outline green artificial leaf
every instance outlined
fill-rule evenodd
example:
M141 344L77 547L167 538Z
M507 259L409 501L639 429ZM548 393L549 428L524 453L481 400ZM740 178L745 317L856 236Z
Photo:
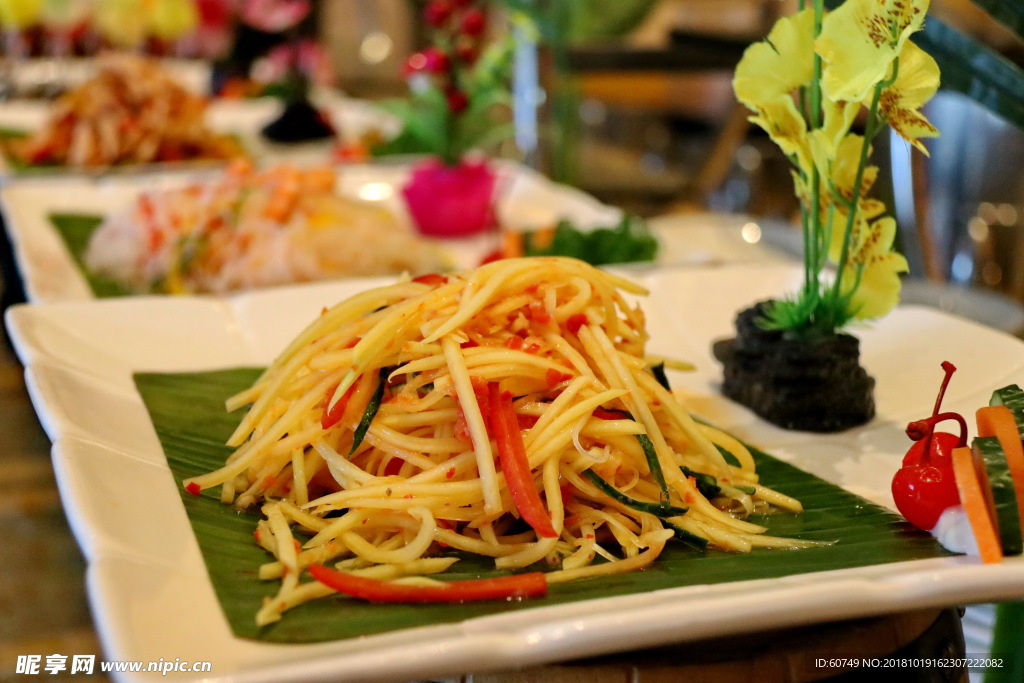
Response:
M836 543L795 551L758 550L742 555L709 550L701 553L681 543L671 543L653 565L644 571L554 585L546 598L526 601L412 605L367 603L335 596L290 609L280 622L260 629L253 620L263 598L276 593L276 581L262 582L256 576L258 566L272 558L252 538L258 517L219 502L219 489L206 490L196 497L180 487L181 480L218 468L231 451L224 444L243 414L224 411L224 399L251 385L261 371L250 367L207 372L136 374L135 380L180 491L183 505L200 547L214 590L232 631L240 637L276 642L297 643L350 638L572 602L640 593L671 587L776 578L820 571L874 565L948 555L929 534L914 529L899 516L838 487L755 450L754 454L762 482L802 501L807 511L801 515L782 513L755 516L751 521L768 526L770 534ZM459 554L460 560L446 573L451 579L499 575L491 559Z
M376 156L391 154L428 154L441 157L448 166L457 163L468 150L486 148L511 136L513 127L500 122L496 117L497 108L509 109L511 105L509 86L514 45L510 37L489 43L471 67L455 69L450 76L455 81L449 85L468 97L467 108L457 113L452 111L446 94L436 78L423 73L413 81L415 88L406 100L383 106L402 121L402 129L397 137L374 147L371 151ZM455 47L446 43L440 49L449 54Z
M506 91L495 89L473 93L467 108L457 119L453 133L455 137L453 147L460 150L485 149L491 145L499 143L511 136L513 129L512 124L496 122L494 114L495 107L510 106L510 97Z
M602 227L587 231L578 230L568 221L560 221L549 244L538 245L536 235L527 234L524 244L524 254L528 256L568 256L583 260L594 265L654 261L659 247L657 239L649 230L643 220L635 216L625 215L619 224L613 227Z
M79 214L50 214L49 220L63 241L76 265L85 278L94 295L98 298L128 296L134 293L114 279L90 272L85 266L84 257L91 237L104 220L102 216Z
M512 72L512 63L515 50L515 42L510 38L505 38L488 44L467 74L467 82L463 84L468 91L475 92L487 90L492 91L496 90L507 93Z
M395 138L375 146L371 151L376 157L392 154L428 154L446 157L451 144L448 133L450 115L446 98L440 90L434 87L430 87L416 93L408 100L389 101L380 105L384 110L393 114L403 122L402 130Z

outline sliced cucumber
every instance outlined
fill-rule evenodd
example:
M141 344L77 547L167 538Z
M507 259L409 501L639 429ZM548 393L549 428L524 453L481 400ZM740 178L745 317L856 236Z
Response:
M1004 556L1017 555L1024 553L1024 541L1015 490L1006 456L996 437L978 437L973 440L972 445L975 467L981 481L983 494L992 517L996 523L1000 543Z
M1012 384L997 390L993 393L990 399L990 405L994 406L1003 405L1010 409L1018 428L1018 432L1023 440L1024 438L1024 391L1016 384Z
M990 405L1006 405L1011 402L1015 401L1024 400L1024 391L1016 384L1012 384L994 391L990 399Z

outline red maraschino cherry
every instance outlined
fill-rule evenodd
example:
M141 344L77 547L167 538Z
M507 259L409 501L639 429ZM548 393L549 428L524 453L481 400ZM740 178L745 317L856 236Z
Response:
M942 399L955 368L950 362L942 362L945 375L931 417L911 422L907 428L907 434L915 442L904 456L901 469L894 475L891 488L893 497L898 509L914 526L926 530L934 528L943 511L960 502L951 460L952 449L967 445L967 424L962 416L954 412L940 413ZM960 425L960 435L934 431L936 424L947 420L954 420Z

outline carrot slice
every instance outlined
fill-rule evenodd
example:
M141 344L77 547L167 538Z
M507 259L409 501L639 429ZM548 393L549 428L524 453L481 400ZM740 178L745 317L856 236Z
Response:
M979 436L983 437L994 436L998 439L1006 458L1010 473L1016 493L1018 509L1020 519L1024 522L1024 444L1021 440L1016 421L1011 410L1004 405L979 408L976 414L976 418Z
M999 563L1003 557L994 521L990 514L983 494L979 477L975 467L972 450L968 446L953 449L951 457L958 490L978 547L980 558L985 563Z
M502 233L502 240L501 249L502 253L505 258L514 258L524 256L524 241L522 232L515 230L504 230Z

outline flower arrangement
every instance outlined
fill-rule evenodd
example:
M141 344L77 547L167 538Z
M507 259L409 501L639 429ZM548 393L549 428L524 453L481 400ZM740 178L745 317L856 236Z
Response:
M939 134L919 109L939 88L939 68L934 59L908 39L923 26L930 0L847 0L832 12L826 12L824 0L801 0L798 13L779 19L764 41L750 45L737 67L733 83L737 98L755 113L749 120L763 128L792 162L795 191L800 201L804 249L804 278L799 290L788 297L759 303L737 316L737 338L716 344L715 353L726 369L722 392L779 426L814 431L836 431L865 422L874 416L873 379L859 366L859 341L842 331L853 323L883 317L899 302L900 274L909 270L905 258L893 249L897 225L882 202L869 196L879 171L870 162L872 140L887 126L926 155L921 139ZM857 120L863 121L863 133L853 131Z
M794 164L794 182L800 202L805 249L805 280L798 294L788 299L776 301L766 308L763 326L800 335L831 334L855 320L877 319L890 311L899 300L900 272L907 272L906 258L892 250L897 226L881 201L867 197L879 171L869 163L872 141L887 125L921 152L928 154L920 139L939 135L937 130L919 110L939 87L939 69L934 59L908 39L923 26L930 0L848 0L836 10L826 14L823 0L810 0L796 15L780 18L766 40L750 46L737 67L733 83L737 98L756 113L750 120L764 129ZM863 136L850 130L860 114L865 116ZM826 277L826 263L835 264L834 277Z
M372 153L380 155L398 153L426 153L437 157L450 167L458 164L471 149L484 149L509 137L512 132L512 125L495 120L495 110L511 106L510 82L511 76L512 39L508 36L488 40L486 34L488 27L487 3L480 0L432 0L424 6L423 19L429 30L429 46L409 57L402 70L409 86L409 97L386 105L403 122L402 133L395 139L375 147Z
M408 58L403 71L410 87L410 97L388 106L403 122L400 135L373 148L373 154L417 153L430 155L428 159L415 167L403 191L412 220L423 234L440 237L461 237L478 233L494 225L493 201L498 178L483 158L472 159L467 156L471 151L482 151L512 135L512 124L496 119L495 110L511 106L510 79L513 46L510 35L487 41L488 16L487 3L479 0L431 0L424 7L424 20L430 31L430 46Z

